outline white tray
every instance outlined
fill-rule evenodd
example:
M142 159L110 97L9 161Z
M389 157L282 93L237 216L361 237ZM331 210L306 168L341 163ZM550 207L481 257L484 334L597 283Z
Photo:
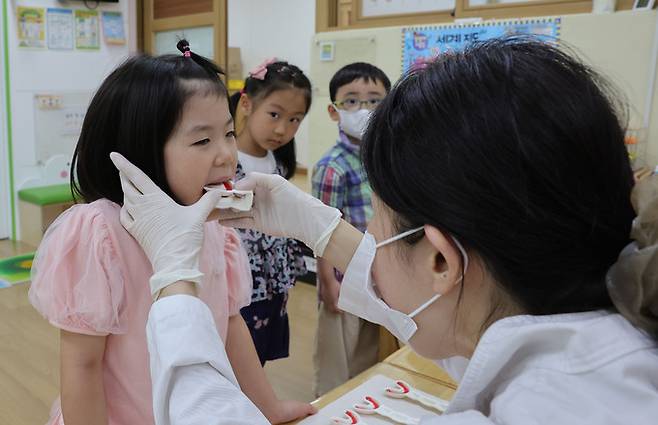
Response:
M376 375L359 386L323 408L316 415L306 418L297 425L330 425L332 416L342 416L346 409L353 409L354 404L362 401L364 396L369 395L373 396L384 405L413 417L420 418L424 416L431 416L440 414L434 410L426 408L419 404L411 400L405 399L395 399L386 396L384 392L387 387L395 386L395 380L381 375ZM396 423L378 415L360 415L362 419L366 421L368 425L389 425Z

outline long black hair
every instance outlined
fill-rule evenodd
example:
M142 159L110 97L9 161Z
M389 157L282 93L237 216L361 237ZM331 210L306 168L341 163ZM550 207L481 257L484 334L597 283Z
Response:
M220 77L222 70L211 61L190 51L188 41L180 40L176 47L184 54L153 57L141 54L130 58L116 69L104 80L92 100L85 116L80 136L73 157L71 168L71 186L74 197L89 202L104 198L120 204L124 201L118 172L108 157L111 151L119 152L141 169L163 190L176 200L166 180L164 157L164 146L179 120L186 100L191 96L199 93L227 97L227 90Z
M553 314L613 307L605 285L605 274L628 242L634 212L629 199L634 180L624 144L625 118L608 85L591 69L553 45L523 38L511 38L478 44L460 53L442 55L434 62L403 77L373 115L361 147L367 175L375 193L397 214L399 230L430 224L452 235L479 256L502 290L529 314Z
M296 66L284 61L278 61L267 65L267 72L263 80L249 76L245 79L243 91L233 94L229 99L229 105L231 113L236 120L239 121L236 114L242 93L247 94L256 103L264 99L276 91L294 88L303 90L306 102L305 114L310 109L312 98L311 83L302 70ZM283 146L273 151L273 153L278 163L284 166L286 175L284 177L289 180L295 173L297 164L295 140L294 137L291 141Z

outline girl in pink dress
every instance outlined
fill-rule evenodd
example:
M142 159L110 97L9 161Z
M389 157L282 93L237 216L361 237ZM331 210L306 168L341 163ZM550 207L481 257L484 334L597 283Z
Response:
M117 151L143 169L151 179L181 205L190 205L199 200L207 184L218 184L233 178L238 160L233 122L228 107L226 89L220 78L221 71L210 61L190 51L186 41L177 44L183 54L154 57L142 55L131 58L109 75L98 90L88 109L72 163L72 190L84 203L73 207L59 217L47 231L37 253L29 296L31 303L52 325L60 329L61 400L54 403L49 424L85 424L133 425L154 424L145 327L152 298L148 283L153 271L151 264L139 245L120 224L120 206L123 196L118 173L109 159L109 152ZM267 380L240 312L250 301L252 283L248 261L236 232L213 222L206 222L199 266L202 274L198 295L212 310L219 335L225 343L228 355L242 389L273 423L286 422L313 412L313 408L305 403L278 400Z

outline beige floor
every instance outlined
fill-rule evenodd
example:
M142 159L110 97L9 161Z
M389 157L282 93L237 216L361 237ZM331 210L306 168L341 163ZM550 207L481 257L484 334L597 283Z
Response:
M58 363L59 351L57 330L44 321L30 305L27 299L28 284L21 284L8 288L0 289L0 424L23 425L38 425L46 422L51 403L58 393L59 369ZM291 292L289 303L291 326L291 356L287 359L280 360L266 364L266 371L279 397L299 399L309 401L313 399L311 388L312 374L312 345L317 319L315 287L300 282ZM0 240L0 258L32 251L34 247Z
M35 248L31 245L18 241L12 241L4 239L5 240L0 240L0 259L25 253L34 252Z
M315 287L305 283L298 283L296 287L291 291L289 301L289 313L291 325L290 357L266 364L265 370L277 393L280 398L295 399L311 402L314 398L312 390L313 369L312 364L313 342L317 324L317 310L316 291Z

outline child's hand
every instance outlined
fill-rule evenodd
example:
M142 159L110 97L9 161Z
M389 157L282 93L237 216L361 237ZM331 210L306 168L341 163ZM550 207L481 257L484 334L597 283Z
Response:
M294 400L279 400L275 413L270 419L273 424L282 424L311 415L317 413L317 409L310 404Z

